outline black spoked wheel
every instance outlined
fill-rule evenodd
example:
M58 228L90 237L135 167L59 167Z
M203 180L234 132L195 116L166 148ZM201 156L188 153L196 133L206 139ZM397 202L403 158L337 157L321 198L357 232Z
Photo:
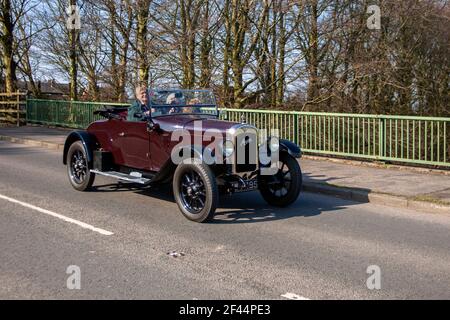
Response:
M218 190L214 175L209 167L198 161L191 159L185 161L176 168L173 180L173 188L174 196L178 206L185 217L196 222L206 222L212 220L218 203Z
M297 200L301 190L302 182L302 175L300 167L296 159L285 153L280 154L280 159L278 163L278 172L272 176L260 176L259 178L260 192L264 199L271 205L282 207L288 206Z
M87 174L88 166L87 167L87 162L83 154L80 150L76 150L72 156L70 164L71 166L71 170L72 178L77 184L81 184L85 179Z
M195 214L200 213L205 206L206 200L206 188L204 183L200 176L196 171L192 170L187 170L183 175L181 179L181 198L185 207L191 212Z
M73 143L69 149L67 156L68 158L68 171L69 179L72 185L76 190L80 191L84 191L89 189L93 184L95 178L95 174L90 172L86 154L84 148L79 141L74 143Z

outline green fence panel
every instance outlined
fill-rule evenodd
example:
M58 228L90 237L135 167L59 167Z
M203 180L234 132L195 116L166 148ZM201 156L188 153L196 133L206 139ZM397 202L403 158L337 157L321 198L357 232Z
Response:
M293 112L270 110L234 109L223 108L220 112L220 118L224 120L249 123L261 129L277 130L281 138L293 141L301 146L303 151L310 154L333 155L359 159L402 162L411 164L430 165L445 167L450 167L450 118L399 116L308 112ZM105 106L129 106L129 104L120 104L68 101L62 101L30 99L27 103L27 121L31 123L78 128L85 128L93 121L100 119L99 115L94 117L93 112Z
M354 114L308 112L295 112L260 110L223 109L223 119L234 121L244 121L262 129L279 129L280 137L291 140L301 145L303 152L314 154L343 156L350 158L402 162L412 164L431 165L450 167L450 133L450 118Z
M75 128L85 128L92 122L101 118L98 116L94 116L93 112L106 106L111 106L128 107L130 104L110 103L101 103L89 102L71 101L29 99L27 102L27 122L32 123Z

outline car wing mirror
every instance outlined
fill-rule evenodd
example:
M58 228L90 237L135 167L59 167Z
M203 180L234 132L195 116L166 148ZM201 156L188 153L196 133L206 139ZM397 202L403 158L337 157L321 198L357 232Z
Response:
M143 113L139 112L137 112L133 114L134 118L142 119L143 117Z

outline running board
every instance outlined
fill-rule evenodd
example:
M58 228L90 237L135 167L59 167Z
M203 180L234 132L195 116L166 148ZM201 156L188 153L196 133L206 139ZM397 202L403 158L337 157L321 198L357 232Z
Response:
M113 171L106 171L90 170L90 172L100 175L108 177L115 178L121 181L136 183L140 184L145 185L149 184L151 181L151 179L146 178L127 174L119 172Z

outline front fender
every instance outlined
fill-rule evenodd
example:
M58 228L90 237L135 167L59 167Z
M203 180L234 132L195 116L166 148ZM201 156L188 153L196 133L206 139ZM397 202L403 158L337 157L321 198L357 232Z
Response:
M290 155L295 158L301 158L302 154L301 148L297 145L294 143L288 140L282 139L280 139L280 148L282 152L286 152Z
M85 150L87 157L88 162L91 166L93 159L93 151L96 146L96 140L94 136L85 131L73 131L67 137L65 142L63 154L63 164L66 165L67 163L67 154L70 147L73 143L77 141L81 141Z
M162 167L155 177L152 180L152 182L159 182L166 183L170 182L173 175L178 165L172 161L172 157L170 157ZM177 148L172 150L172 153L181 154L183 159L190 158L194 158L203 161L203 154L204 148L199 146L188 146L187 149L183 149L183 147ZM184 150L189 151L189 155L184 156Z
M183 159L188 158L195 158L200 160L203 161L204 159L205 150L210 150L206 148L208 147L195 145L192 145L188 146L181 146L178 148L174 149L170 152L177 154L181 154ZM185 150L190 153L186 155L185 154ZM167 160L171 162L171 159ZM211 152L211 151L212 150L208 151Z

